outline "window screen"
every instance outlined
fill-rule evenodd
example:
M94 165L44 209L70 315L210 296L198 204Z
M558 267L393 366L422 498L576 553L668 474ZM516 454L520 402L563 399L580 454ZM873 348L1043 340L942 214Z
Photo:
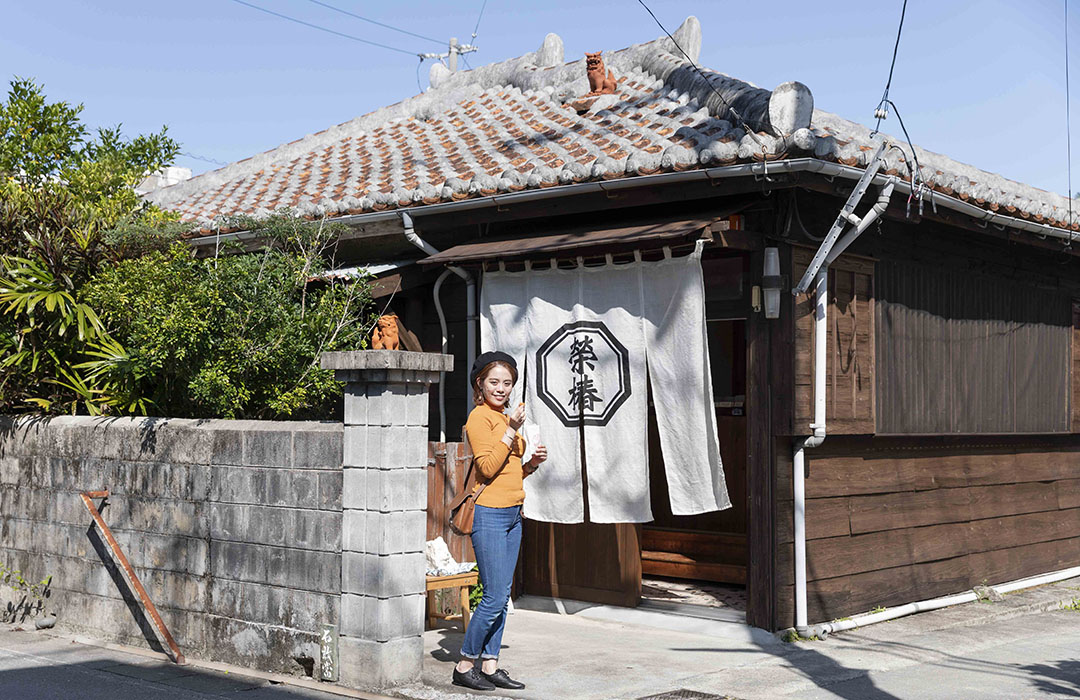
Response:
M913 264L884 261L877 263L877 337L878 394L877 433L979 433L988 434L1062 432L1069 430L1069 364L1071 357L1071 299L1060 292L1035 288L1000 278L934 269Z

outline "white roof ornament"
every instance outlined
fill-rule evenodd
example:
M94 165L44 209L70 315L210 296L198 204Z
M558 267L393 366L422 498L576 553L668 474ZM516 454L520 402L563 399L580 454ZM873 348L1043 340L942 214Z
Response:
M768 115L771 126L781 136L793 135L797 130L810 127L814 106L813 97L809 88L800 82L790 81L781 84L773 90L768 102Z

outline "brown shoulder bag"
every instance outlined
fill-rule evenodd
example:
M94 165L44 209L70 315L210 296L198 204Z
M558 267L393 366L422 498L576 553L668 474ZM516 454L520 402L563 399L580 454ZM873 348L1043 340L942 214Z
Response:
M451 531L462 536L468 536L472 534L476 500L487 486L505 467L505 463L487 483L482 483L474 494L473 490L476 484L475 463L475 455L470 460L466 476L463 491L455 498L450 507L449 524Z

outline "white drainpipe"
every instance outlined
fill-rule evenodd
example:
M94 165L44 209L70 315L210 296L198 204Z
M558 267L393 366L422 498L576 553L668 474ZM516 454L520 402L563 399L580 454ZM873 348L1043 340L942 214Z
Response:
M886 210L896 182L891 178L881 190L877 201L866 215L861 218L851 214L849 220L855 227L838 240L829 252L815 278L814 419L810 426L812 435L795 442L793 457L793 497L795 592L795 628L800 636L808 636L806 590L805 485L805 449L821 446L826 436L826 391L828 276L829 265Z
M476 286L475 277L467 271L457 266L448 266L448 270L465 281L467 297L467 336L466 397L467 405L471 407L472 390L468 378L469 371L476 356L476 326L478 318L476 299ZM401 215L404 233L407 240L415 246L429 255L434 255L440 252L421 238L414 230L412 218L408 212L402 211ZM439 290L445 274L438 279L433 292L435 304L443 336L442 351L446 352L447 335L446 324L439 297ZM445 441L445 381L440 381L440 425L443 441Z
M812 435L796 442L793 459L794 539L795 593L796 631L803 636L807 626L805 534L805 494L804 487L805 465L804 449L818 447L826 438L826 381L828 264L822 266L815 279L815 339L814 362L814 420L811 425Z
M434 285L433 292L434 302L441 330L441 352L446 355L448 347L448 332L444 313L441 303L440 290L445 278L451 274L451 270L447 269L440 274ZM445 392L445 372L440 372L439 393L439 414L440 442L446 442Z
M974 602L981 597L973 591L966 592L908 604L886 609L880 612L863 614L847 619L813 625L798 634L804 637L816 636L824 640L829 634L889 620L915 613L928 611L965 603ZM1080 567L1065 569L990 587L999 594L1003 594L1024 589L1056 582L1080 576Z

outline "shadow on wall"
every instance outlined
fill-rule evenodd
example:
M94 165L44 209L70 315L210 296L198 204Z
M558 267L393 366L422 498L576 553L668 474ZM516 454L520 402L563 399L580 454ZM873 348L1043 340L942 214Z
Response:
M150 648L156 652L167 653L158 639L158 633L151 621L147 618L135 593L131 589L124 575L120 570L113 558L111 550L98 531L96 523L92 523L87 530L87 537L116 587L133 618L138 625L142 635ZM107 501L101 506L100 511L103 517L108 505Z

